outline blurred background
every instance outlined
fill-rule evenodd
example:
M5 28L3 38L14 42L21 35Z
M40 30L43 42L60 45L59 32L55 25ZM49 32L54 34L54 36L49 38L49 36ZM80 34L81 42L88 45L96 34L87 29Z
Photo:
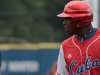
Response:
M62 23L63 21L55 16L63 11L63 9L64 5L71 0L0 0L0 51L1 69L2 75L48 75L49 71L51 68L54 62L57 61L59 50L61 43L63 40L69 37L69 35L64 32L64 29ZM95 27L99 27L100 21L100 10L99 5L100 1L98 0L84 0L91 4L93 10L94 16L93 26Z

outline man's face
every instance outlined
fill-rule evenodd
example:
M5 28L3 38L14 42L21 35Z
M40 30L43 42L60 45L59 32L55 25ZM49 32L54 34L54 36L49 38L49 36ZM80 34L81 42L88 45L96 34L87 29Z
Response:
M67 33L72 36L72 35L76 34L77 29L74 27L73 28L72 21L73 23L72 19L64 19L63 23L66 34Z

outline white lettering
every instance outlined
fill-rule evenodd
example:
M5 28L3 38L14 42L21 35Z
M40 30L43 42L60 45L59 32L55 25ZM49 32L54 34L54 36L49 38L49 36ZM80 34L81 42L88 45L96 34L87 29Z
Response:
M7 71L14 72L38 72L40 67L39 66L39 62L37 61L31 61L27 60L29 61L13 61L7 62L3 61L2 64L2 71L9 70Z

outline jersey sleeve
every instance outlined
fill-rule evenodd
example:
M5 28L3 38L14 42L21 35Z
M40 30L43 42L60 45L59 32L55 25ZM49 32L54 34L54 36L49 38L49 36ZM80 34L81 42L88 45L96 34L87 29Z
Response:
M59 53L57 65L57 74L55 75L68 75L68 72L66 68L67 64L66 64L64 59L64 55L63 50L61 45L61 47Z

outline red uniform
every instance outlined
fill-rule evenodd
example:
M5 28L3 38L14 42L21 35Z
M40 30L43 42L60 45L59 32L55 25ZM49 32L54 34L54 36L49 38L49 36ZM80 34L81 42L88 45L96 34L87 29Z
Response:
M83 41L79 40L81 39L76 36L78 35L73 35L73 36L67 39L63 42L61 47L60 50L59 54L58 61L57 71L58 75L100 75L100 46L99 48L100 44L100 30L99 28L97 29L93 29L91 33L85 38L84 37Z

